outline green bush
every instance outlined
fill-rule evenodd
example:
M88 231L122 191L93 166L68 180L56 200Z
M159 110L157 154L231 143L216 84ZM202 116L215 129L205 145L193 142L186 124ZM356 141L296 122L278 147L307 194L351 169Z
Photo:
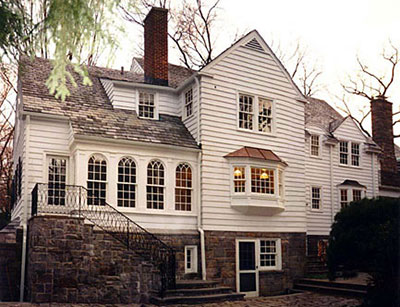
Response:
M369 273L372 278L369 284L367 296L364 303L368 306L399 306L399 294L400 290L399 275L399 261L400 255L399 251L400 219L400 199L382 198L375 199L364 199L358 202L351 203L348 207L343 209L335 216L335 220L332 226L327 253L328 259L329 276L333 278L337 271L356 270Z

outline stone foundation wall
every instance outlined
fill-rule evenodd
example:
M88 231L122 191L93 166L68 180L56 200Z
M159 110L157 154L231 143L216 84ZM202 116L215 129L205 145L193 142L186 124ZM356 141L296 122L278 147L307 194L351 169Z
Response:
M318 255L318 242L321 240L328 240L329 238L329 236L325 235L307 235L307 255L314 256L314 255Z
M160 278L157 270L149 263L143 260L130 251L118 241L104 232L94 230L93 226L84 224L83 219L67 217L43 216L32 217L29 223L27 275L28 298L33 302L63 302L73 303L77 302L92 303L127 303L148 302L149 291L157 291L160 286Z
M236 239L245 239L280 238L282 246L282 270L278 271L259 271L259 295L271 295L283 293L287 288L292 288L294 279L299 278L304 276L306 253L306 233L276 233L254 232L233 232L211 231L205 231L206 251L207 279L219 280L222 284L236 289Z

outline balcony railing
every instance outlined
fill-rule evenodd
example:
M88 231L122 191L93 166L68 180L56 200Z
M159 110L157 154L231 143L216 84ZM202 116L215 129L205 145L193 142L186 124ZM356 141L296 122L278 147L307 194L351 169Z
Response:
M132 250L141 256L150 261L159 268L161 275L161 295L164 295L166 290L175 288L175 251L155 236L110 205L104 201L91 194L87 189L81 186L67 185L57 186L53 184L47 184L37 183L32 191L32 216L43 214L59 214L82 217L88 220L124 244L127 248Z

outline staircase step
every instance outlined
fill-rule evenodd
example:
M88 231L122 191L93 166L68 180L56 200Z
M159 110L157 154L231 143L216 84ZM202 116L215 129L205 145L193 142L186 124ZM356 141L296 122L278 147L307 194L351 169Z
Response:
M296 283L293 288L296 290L302 290L332 294L345 296L358 297L363 297L366 295L366 291L362 290L349 289L337 287L322 286L307 284Z
M214 288L216 287L218 283L217 281L199 280L181 280L176 282L176 289L190 289L209 288Z
M326 280L315 279L309 278L302 278L304 279L295 280L294 284L300 284L325 287L330 287L346 289L351 289L355 290L366 291L367 287L366 285L350 283L342 282L337 282Z
M156 305L160 305L183 304L200 304L216 302L227 301L234 301L243 300L245 294L233 293L228 293L226 294L214 294L198 296L184 296L166 297L162 298L156 297L151 297L150 302Z
M232 289L228 287L209 287L205 288L191 288L175 290L169 290L165 293L167 297L188 296L200 296L214 294L221 294L232 293Z

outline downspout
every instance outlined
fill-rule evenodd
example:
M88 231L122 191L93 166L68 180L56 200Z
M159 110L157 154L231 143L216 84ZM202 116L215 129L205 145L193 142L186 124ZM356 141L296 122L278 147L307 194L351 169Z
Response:
M28 169L29 149L30 121L30 117L31 116L27 115L26 120L25 130L26 134L25 147L25 159L23 160L25 177L24 184L24 212L22 221L23 235L22 247L21 264L20 289L20 302L24 301L25 278L26 264L27 242L27 230L28 213L29 215L28 208Z
M373 193L372 195L374 199L376 197L375 184L375 155L376 154L372 153L372 186Z
M198 194L197 192L198 210L197 219L198 229L200 236L201 265L202 275L202 280L206 280L206 266L205 243L205 235L202 226L202 169L201 165L202 159L202 150L198 154L198 173L197 188ZM195 77L195 81L197 86L197 142L201 147L200 117L200 94L201 96L200 87L200 83L197 77Z
M331 223L333 223L334 219L334 199L333 195L334 193L333 174L333 146L335 145L331 145L329 146L330 150L330 186L331 210Z

